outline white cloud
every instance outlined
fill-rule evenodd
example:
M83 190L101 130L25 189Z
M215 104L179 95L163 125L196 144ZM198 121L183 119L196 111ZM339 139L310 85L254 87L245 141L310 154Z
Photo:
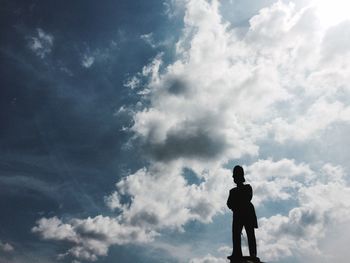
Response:
M43 59L44 58L51 52L54 42L54 38L51 34L44 32L40 27L39 29L38 27L36 36L30 37L28 43L29 48L38 56Z
M332 227L332 231L328 231L327 237L320 245L320 249L323 253L322 252L322 257L314 256L310 256L308 260L310 262L319 262L323 263L332 262L340 262L345 261L349 258L350 254L348 247L348 243L349 237L348 238L349 228L349 224L340 224Z
M254 199L254 203L258 205L263 202L283 200L287 200L295 198L295 191L296 191L305 184L307 184L317 176L314 173L307 164L295 164L295 160L283 159L276 162L269 160L259 160L246 168L247 179L253 183L255 196Z
M105 47L99 48L94 49L92 50L88 47L82 52L80 62L81 66L85 68L89 68L93 66L96 62L97 63L105 62L113 58L113 53L117 51L119 47L117 43L113 39L112 41L108 43Z
M66 240L73 241L71 242L75 242L77 241L77 237L75 232L70 224L65 224L60 220L56 217L53 217L48 219L46 218L41 218L37 223L38 226L33 227L32 232L36 233L40 233L41 237L45 239Z
M199 185L190 185L181 174L181 167L177 166L163 165L159 164L151 167L148 170L142 169L120 181L117 185L117 191L110 195L107 199L107 205L113 209L121 209L124 221L132 225L159 230L165 228L169 228L182 229L182 226L190 220L198 220L204 222L210 222L212 218L218 211L223 210L228 189L224 184L231 180L227 177L228 171L223 169L217 169L213 175L203 174L201 175L207 179ZM132 203L122 204L121 199L121 195L132 196ZM222 187L227 190L221 191Z
M343 103L336 101L332 103L327 102L321 98L313 103L306 112L304 116L300 116L293 122L288 123L287 121L281 118L277 118L272 121L272 128L275 132L276 140L280 142L283 142L288 139L299 140L304 140L308 139L313 135L319 130L323 130L331 124L337 121L348 121L350 118L350 107L344 107Z
M327 255L320 251L320 244L337 226L342 225L344 226L350 222L350 205L345 201L350 199L350 187L344 182L345 174L341 167L329 164L325 164L319 171L314 171L304 164L295 165L294 161L284 160L273 162L269 160L259 161L246 169L250 173L246 176L253 178L256 197L267 202L272 199L279 199L285 201L292 199L298 204L290 209L287 215L276 214L268 218L261 218L259 221L259 229L257 232L257 237L260 256L267 260L277 260L287 256L298 256L302 257L307 256L314 257L318 255L331 256L331 254ZM289 204L286 202L282 205ZM259 174L261 178L259 182Z
M209 254L207 256L200 258L195 258L190 261L190 263L223 263L227 262L227 259L222 258L218 258L213 256Z
M260 228L257 232L259 241L260 255L267 260L273 260L292 255L314 255L319 251L318 246L325 236L326 231L331 231L332 226L331 222L345 223L350 220L349 206L346 202L350 196L350 189L345 182L345 174L341 167L327 163L317 172L304 163L296 164L294 160L283 159L275 162L271 160L260 160L245 168L247 181L252 183L254 190L254 197L253 201L256 206L268 206L277 201L282 202L281 205L289 207L287 215L277 215L260 219ZM126 221L132 224L146 228L151 228L160 230L165 227L180 227L190 220L196 219L206 223L214 215L222 210L226 200L230 178L230 171L226 170L214 172L210 175L204 175L204 181L199 185L188 185L175 169L169 166L159 167L148 170L140 170L117 184L117 191L109 197L114 209L120 209ZM121 195L133 196L131 203L122 204ZM210 257L196 260L204 260L204 262L214 262L215 258ZM292 199L297 205L289 203Z
M151 33L141 35L140 38L148 44L153 48L156 48L157 47L157 43L156 45L152 31Z
M87 55L85 54L82 59L81 63L83 67L88 68L90 68L93 64L95 60L95 58L93 56L89 55Z
M350 31L349 29L350 21L345 21L341 23L328 29L324 37L322 44L322 54L326 62L327 61L331 61L339 57L347 56L350 51L349 45L350 47Z
M116 184L118 190L106 198L106 204L112 209L117 211L120 215L115 218L100 216L84 219L72 219L65 223L56 217L50 218L43 218L38 221L36 226L32 228L33 232L38 234L44 239L66 241L72 243L72 248L60 257L70 255L79 259L95 261L98 256L106 256L109 246L116 245L143 243L150 242L165 229L172 229L183 231L183 226L191 220L198 220L206 223L211 222L213 216L219 212L223 212L229 186L228 181L232 181L227 175L228 171L220 168L212 174L208 174L203 170L201 176L207 179L199 185L189 184L181 174L181 167L176 168L166 165L158 164L147 169L142 169L133 174ZM128 204L122 201L122 195L130 196L132 201Z
M66 224L56 217L48 218L42 218L37 221L37 225L32 228L32 232L39 234L44 239L57 240L70 242L73 246L66 253L58 255L60 259L69 255L81 260L96 261L98 256L103 256L107 255L108 249L111 245L117 244L120 245L128 243L134 243L132 244L148 242L153 239L156 234L155 232L142 229L136 226L127 225L120 222L119 218L112 218L99 215L93 218L79 219L71 219Z
M141 84L141 80L140 79L138 76L134 76L130 78L124 83L124 86L129 88L133 90L137 88Z
M169 46L172 41L170 39L161 41L157 40L155 40L155 37L153 32L149 32L151 33L143 34L140 37L141 41L142 40L146 43L151 47L154 49L161 47L164 47Z
M339 77L334 75L329 81L329 65L325 64L323 58L330 48L337 46L328 42L327 31L320 27L314 10L310 7L298 9L292 4L287 5L280 2L262 10L250 20L250 26L243 36L222 19L218 9L218 1L186 1L183 34L177 44L177 59L169 65L164 65L160 55L150 65L144 68L143 73L150 76L142 98L148 101L148 107L135 112L134 119L135 124L131 129L143 143L143 147L148 154L156 160L169 161L181 158L192 159L203 159L208 158L223 161L247 155L257 155L259 150L258 140L272 134L275 139L282 143L290 139L299 141L307 140L337 121L348 121L350 109L347 102L341 101L341 96L336 95L339 90L345 90L346 78L342 83L330 82ZM334 72L347 76L350 68L343 63L331 64ZM336 83L326 93L318 91L324 83Z
M182 231L185 224L192 220L198 220L205 223L210 222L215 214L223 212L231 179L229 170L219 169L209 173L202 171L203 182L198 185L188 183L176 168L159 164L148 169L140 170L117 183L117 191L106 198L106 203L120 215L115 218L100 216L84 219L72 219L65 223L56 218L42 218L32 230L46 239L60 240L72 243L72 248L61 256L71 255L79 259L95 261L98 256L106 256L110 245L121 245L131 243L149 243L165 229L177 229ZM253 202L257 207L272 205L270 202L281 201L280 205L289 209L287 213L260 218L257 233L259 255L266 260L276 260L288 256L316 256L320 251L320 244L329 232L336 226L347 224L350 220L350 207L347 201L350 197L350 187L346 184L344 170L339 166L335 166L328 163L322 166L320 170L315 171L305 164L296 164L294 160L283 159L275 162L271 160L260 160L245 168L247 181L252 183L254 190ZM220 262L224 259L209 256L202 258L194 258L192 262ZM295 202L292 206L288 203L291 199ZM128 202L124 197L132 197ZM229 250L223 247L220 252Z

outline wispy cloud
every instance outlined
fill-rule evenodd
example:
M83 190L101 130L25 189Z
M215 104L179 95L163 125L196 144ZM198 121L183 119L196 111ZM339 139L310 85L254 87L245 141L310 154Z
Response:
M28 47L38 56L43 59L44 58L50 53L51 53L53 45L54 45L54 38L52 34L45 32L42 28L38 28L35 35L31 37L28 38Z
M95 60L96 59L92 56L84 55L81 62L82 66L86 68L90 68L93 64Z
M13 252L15 249L12 245L6 242L4 242L0 240L0 251L7 252L5 253Z
M147 33L149 34L144 34L139 37L143 40L153 48L157 47L157 43L156 45L153 35L153 33Z
M93 49L92 50L88 47L83 53L82 51L81 59L80 63L82 67L87 68L88 68L92 67L95 63L100 62L105 62L111 59L115 56L114 51L115 53L118 48L118 43L113 40L109 43L105 46L106 47Z

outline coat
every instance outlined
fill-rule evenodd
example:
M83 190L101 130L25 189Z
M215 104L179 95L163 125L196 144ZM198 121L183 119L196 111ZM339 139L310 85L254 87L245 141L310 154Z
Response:
M227 207L233 211L234 221L241 224L245 226L249 226L251 227L258 228L257 218L254 207L251 201L253 194L252 187L248 184L240 186L231 189L229 195L227 202Z

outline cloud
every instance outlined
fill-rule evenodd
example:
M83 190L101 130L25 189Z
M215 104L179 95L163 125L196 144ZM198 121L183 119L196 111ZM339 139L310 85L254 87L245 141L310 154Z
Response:
M0 240L0 251L7 252L5 253L13 252L15 250L13 246L11 244L4 242Z
M96 63L101 63L108 61L113 58L112 53L117 52L115 51L119 48L117 43L113 40L112 40L104 47L91 50L90 47L86 47L86 49L81 55L81 60L80 62L81 66L87 69L91 67Z
M340 224L332 228L332 232L327 233L327 238L323 243L322 241L320 245L320 249L325 256L320 257L314 256L309 257L310 262L323 262L321 263L331 262L346 261L350 255L348 247L348 242L349 224Z
M260 160L247 167L246 168L247 179L253 183L254 187L254 202L257 206L258 204L270 201L288 200L294 198L295 191L296 191L305 184L308 183L315 178L315 174L308 165L302 163L300 164L295 164L295 160L283 159L276 162L269 160Z
M37 225L32 228L32 232L40 235L43 239L67 242L71 244L71 249L64 253L60 257L72 256L78 259L94 261L100 256L106 256L110 245L136 244L149 243L164 230L171 229L182 231L185 224L192 220L198 220L205 223L211 222L214 215L219 211L224 212L223 208L226 200L229 184L227 184L227 171L221 168L216 171L214 175L208 175L203 171L202 177L208 177L206 181L198 185L188 183L178 170L173 167L158 164L149 168L140 170L117 183L117 191L106 197L106 204L119 215L115 217L108 217L100 215L93 218L68 220L64 222L56 217L48 218L42 218L37 221Z
M183 225L192 220L196 220L206 223L211 222L214 215L226 211L224 208L230 181L230 171L222 169L209 174L202 172L203 182L197 185L188 183L178 170L172 167L159 164L148 169L142 169L124 179L116 184L117 190L106 198L106 204L119 215L114 218L100 215L93 218L69 220L65 223L56 217L40 219L32 231L39 234L42 238L69 242L73 247L61 256L69 255L81 259L94 261L99 256L105 256L112 245L119 245L151 242L166 229L176 229L183 231ZM257 235L259 255L266 260L276 260L289 256L314 256L321 252L319 245L332 230L334 226L345 225L350 221L350 207L346 200L350 199L350 189L345 180L346 175L341 167L332 165L328 163L323 165L321 169L316 171L303 163L298 164L293 160L283 159L278 161L266 160L260 160L245 168L247 181L253 181L254 195L253 202L257 208L264 206L273 206L273 202L279 201L279 205L287 209L287 213L260 218ZM192 262L221 262L222 259L209 256L204 258L197 258ZM295 201L292 205L287 202L291 200Z
M226 256L217 257L210 254L207 255L203 257L199 257L193 258L188 262L193 263L222 263L227 262L227 260ZM225 247L221 247L216 251L223 255L227 255L227 256L232 254L232 249L231 247L223 246Z
M339 57L348 55L350 51L349 44L350 46L350 31L349 29L350 21L345 21L341 23L328 29L324 37L322 44L322 54L325 61L331 61Z
M217 190L221 188L229 188L224 186L228 179L227 175L228 171L223 169L218 169L214 175L205 175L204 170L202 175L208 179L198 185L188 184L182 173L180 165L176 167L158 164L150 167L148 170L142 169L124 179L116 184L117 190L106 199L110 208L121 210L124 220L132 225L160 230L166 228L170 228L181 229L189 220L198 220L204 222L210 222L212 218L218 211L222 211L226 196L226 191ZM123 196L132 196L132 203L126 203L122 202Z
M247 169L251 174L246 175L253 178L253 180L257 180L258 176L252 173L260 173L262 179L254 184L256 191L256 197L268 202L269 198L284 200L281 206L286 205L288 200L292 199L296 201L296 205L291 207L286 215L279 214L268 217L259 219L259 229L257 233L258 246L260 255L267 260L278 260L284 257L291 256L314 256L324 254L320 249L320 244L323 240L327 240L327 236L339 225L347 225L350 221L349 205L346 202L350 196L350 188L345 182L346 175L341 167L328 164L323 165L319 171L312 170L307 166L303 164L296 165L292 160L283 160L276 162L272 162L269 160L264 160L256 163Z
M153 33L147 33L149 34L144 34L140 36L140 38L153 48L156 48L158 44L156 44L154 38Z
M146 43L151 47L154 49L161 47L165 47L169 45L172 41L169 39L161 41L159 41L155 40L155 37L153 32L149 32L151 33L143 34L140 37L141 41L142 40Z
M247 180L253 182L254 192L254 197L253 201L256 206L273 206L272 203L278 201L283 208L289 207L286 215L274 215L268 218L263 218L259 220L260 227L258 234L260 253L266 259L273 260L292 255L313 254L319 251L318 244L325 236L325 229L332 230L332 222L344 223L350 220L349 207L345 201L349 199L350 189L345 182L345 174L342 168L326 163L317 171L313 170L305 163L296 164L294 160L282 159L278 161L266 160L260 160L245 168ZM110 207L114 209L120 209L126 221L138 226L149 227L160 230L166 227L180 227L189 221L195 219L206 223L214 215L222 210L225 203L230 171L224 170L221 177L217 172L204 178L204 182L197 186L186 184L183 179L175 173L171 173L175 169L168 166L163 170L158 167L149 171L141 170L118 183L116 192L109 196ZM122 195L132 196L132 203L122 203ZM295 204L287 203L292 200Z
M82 66L86 68L90 68L93 64L95 60L96 59L92 56L86 55L84 55L81 62Z
M77 237L75 232L70 224L63 224L61 220L60 221L57 217L53 217L48 219L46 218L41 218L37 223L38 226L36 226L32 228L32 232L36 233L40 233L41 237L44 239L64 240L68 240L73 242L77 242Z
M50 53L51 53L54 42L54 37L50 34L45 32L40 28L37 29L37 33L35 36L28 38L28 47L38 56L43 59L44 58Z
M149 76L149 82L145 85L141 100L146 107L133 113L134 124L131 128L146 154L156 161L167 162L183 158L190 159L204 159L208 155L213 160L225 161L247 155L256 156L259 152L258 141L271 135L277 141L284 144L287 140L306 141L336 122L349 122L349 104L337 93L346 90L346 79L341 83L333 81L340 75L346 77L350 67L343 68L344 63L332 64L334 76L330 76L330 66L324 63L323 57L328 53L331 47L337 48L329 36L334 29L325 30L320 27L315 11L312 7L296 8L295 5L278 2L262 10L252 18L245 34L232 28L220 15L218 1L186 1L183 34L176 45L176 58L174 62L164 66L161 54L143 69L143 76ZM325 83L330 83L332 87L320 90Z
M155 159L163 161L181 158L198 158L209 159L215 157L223 152L226 147L224 136L217 134L213 131L208 131L196 124L186 123L182 123L183 127L176 127L168 131L166 135L166 139L163 142L145 145L146 151L150 153Z
M56 217L48 218L42 218L37 221L37 225L32 228L32 232L39 234L43 239L52 240L65 241L71 244L73 246L65 253L59 255L59 258L63 258L67 256L71 256L81 260L96 261L98 256L106 256L110 246L116 244L120 245L130 243L134 244L148 242L154 238L155 233L151 231L146 231L138 227L123 224L116 218L112 218L100 215L99 215L93 218L89 217L85 219L72 219L65 223Z
M139 86L141 82L139 78L136 76L134 76L130 78L124 83L124 86L129 88L133 90Z
M272 124L274 131L276 140L280 142L284 142L288 139L292 139L296 141L303 141L309 138L319 130L323 130L331 124L338 121L346 121L350 120L350 108L342 103L337 101L330 103L321 98L313 103L306 112L304 116L301 116L294 121L289 123L285 120L281 118L277 118L273 120Z
M212 255L208 254L207 256L200 258L195 258L190 261L190 263L222 263L227 262L227 259L214 257Z

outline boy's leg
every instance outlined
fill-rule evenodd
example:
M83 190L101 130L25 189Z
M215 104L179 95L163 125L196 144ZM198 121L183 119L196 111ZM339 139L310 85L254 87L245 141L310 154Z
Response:
M233 257L236 258L240 258L242 257L241 242L241 234L243 226L243 225L237 222L237 219L234 223L233 238L234 236L233 245Z
M234 255L234 219L232 219L232 254L230 255Z
M257 255L256 241L254 227L249 226L245 226L245 228L247 236L248 241L249 251L251 257L256 257Z

